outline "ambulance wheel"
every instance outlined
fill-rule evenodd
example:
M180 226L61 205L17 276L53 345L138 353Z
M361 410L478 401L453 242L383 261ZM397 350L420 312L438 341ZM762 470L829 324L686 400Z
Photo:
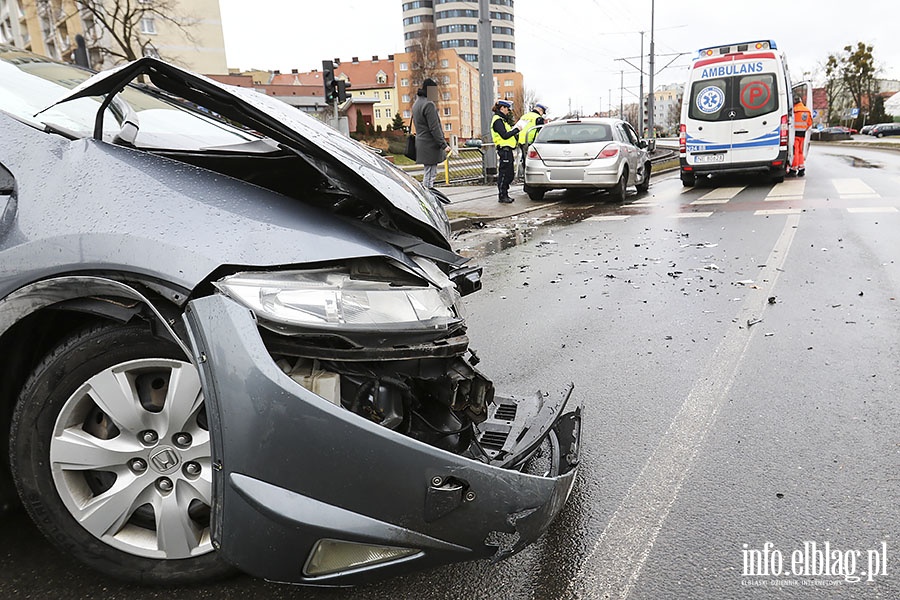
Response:
M687 174L681 173L681 180L684 187L693 187L696 183L696 177L691 174Z

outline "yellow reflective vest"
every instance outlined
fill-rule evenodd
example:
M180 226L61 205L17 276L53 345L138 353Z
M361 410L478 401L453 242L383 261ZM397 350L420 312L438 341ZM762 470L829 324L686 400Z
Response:
M517 145L517 136L513 135L506 139L500 136L494 129L495 123L498 119L502 121L504 127L507 132L512 129L506 120L499 115L495 114L492 119L491 124L491 133L493 142L497 148L506 147L515 148Z
M533 130L536 126L536 120L541 117L536 111L531 111L523 115L522 119L526 121L526 123L519 135L519 143L523 145L532 143L536 134Z

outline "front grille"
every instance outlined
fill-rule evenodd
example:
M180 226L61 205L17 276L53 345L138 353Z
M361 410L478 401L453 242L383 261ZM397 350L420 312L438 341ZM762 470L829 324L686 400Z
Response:
M498 451L502 449L508 437L509 432L493 431L486 431L483 435L480 440L481 445L490 449L496 450Z
M517 404L500 404L496 410L494 416L494 418L501 420L509 421L513 421L515 419L517 411Z

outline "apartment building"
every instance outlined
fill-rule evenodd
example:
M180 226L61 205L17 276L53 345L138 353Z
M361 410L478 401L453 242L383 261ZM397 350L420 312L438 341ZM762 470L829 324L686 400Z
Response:
M112 35L95 22L89 13L78 8L73 0L0 0L0 42L5 43L59 60L72 61L75 48L75 38L79 33L85 37L92 68L102 70L122 61L102 54L100 48L116 48ZM132 44L137 55L157 56L196 72L222 74L227 73L224 37L218 0L194 0L179 5L179 14L173 16L179 21L181 26L147 13L140 15L140 2L126 3L122 0L107 0L110 4L119 3L141 17Z
M436 103L446 138L455 135L461 140L481 136L480 121L479 76L476 66L462 58L454 49L439 50L436 68L430 76L438 82L439 99ZM406 125L410 125L412 114L412 106L416 98L416 92L422 82L413 69L413 54L408 52L395 55L397 91L399 95L399 109Z
M465 61L478 65L478 25L479 13L477 0L407 0L402 2L402 9L405 50L408 54L413 51L414 45L433 28L439 49L455 49ZM494 73L516 72L515 42L514 0L489 0L492 34L492 64Z

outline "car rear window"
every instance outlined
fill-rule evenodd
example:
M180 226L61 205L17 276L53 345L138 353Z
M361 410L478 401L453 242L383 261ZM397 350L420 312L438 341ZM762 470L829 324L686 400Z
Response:
M770 72L700 80L692 84L689 98L684 99L690 102L689 117L696 120L712 122L747 119L767 114L777 110L779 89L776 74Z
M593 123L568 123L558 125L542 127L534 143L581 143L604 142L613 141L612 129L610 125Z

